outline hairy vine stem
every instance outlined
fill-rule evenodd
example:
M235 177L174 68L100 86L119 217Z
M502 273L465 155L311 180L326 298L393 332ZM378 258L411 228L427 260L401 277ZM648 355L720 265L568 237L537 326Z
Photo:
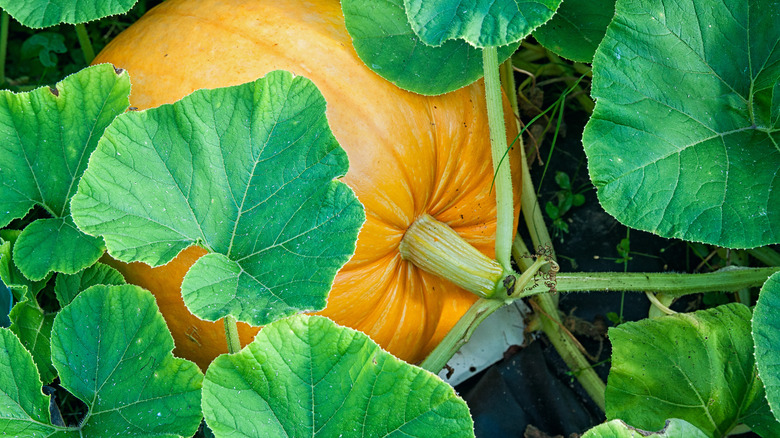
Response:
M541 311L540 319L543 331L550 340L569 368L574 371L577 378L588 394L601 409L605 410L605 385L592 368L586 357L582 353L574 341L561 329L562 325L558 311L558 294L541 293L533 297L536 305ZM530 174L524 148L521 141L520 146L523 166L521 166L522 178L521 201L522 213L534 247L539 248L548 248L549 256L555 261L555 255L551 238L546 227ZM522 243L522 239L517 238L513 247L517 247L517 242ZM523 266L522 259L516 258L519 265ZM510 72L514 69L504 69ZM511 57L508 62L513 62Z
M512 271L510 258L514 223L513 190L509 160L502 160L507 151L506 127L504 121L503 105L497 51L496 47L483 48L483 65L485 76L485 88L493 164L494 168L497 211L496 248L496 259L506 273Z
M86 64L91 64L95 57L95 53L92 44L85 26L82 22L79 24L75 25L75 28L79 42L83 52Z
M241 350L241 345L238 333L237 322L236 317L229 315L224 318L224 325L227 343L228 351L231 354L235 354Z

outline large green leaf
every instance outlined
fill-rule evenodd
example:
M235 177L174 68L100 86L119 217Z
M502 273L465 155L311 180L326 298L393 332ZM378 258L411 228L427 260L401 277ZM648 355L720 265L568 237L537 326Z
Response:
M352 38L356 52L366 65L379 75L403 89L426 95L436 95L456 90L477 80L483 75L482 51L461 40L448 41L437 47L426 45L416 36L407 20L403 0L345 0L341 2L347 30ZM499 63L505 60L520 46L518 42L499 48Z
M82 435L94 437L123 436L193 436L201 420L200 393L203 376L197 366L191 362L172 357L173 340L151 294L139 287L130 285L110 286L98 285L90 288L80 294L56 316L52 332L52 358L61 378L61 385L87 404L90 411L86 421L77 428Z
M30 438L46 437L54 434L57 430L51 423L49 411L49 397L42 394L41 389L42 384L36 367L30 354L11 331L0 327L0 432L3 436L32 437Z
M552 19L537 29L533 33L534 38L546 48L565 58L580 62L591 62L596 50L604 36L607 28L614 15L616 0L565 0L561 5Z
M102 263L97 263L79 272L71 275L61 274L57 275L55 283L54 291L61 307L68 305L79 293L94 285L102 284L105 285L119 285L127 283L121 273L115 269Z
M473 436L473 424L467 407L450 386L431 373L403 362L384 351L364 334L347 328L340 327L326 318L314 316L298 316L276 322L264 328L251 343L238 354L220 356L209 367L203 389L203 408L207 423L217 436L269 437L274 436L305 437L317 436L370 437L440 437Z
M624 324L609 330L609 337L613 344L613 359L606 392L606 411L608 419L621 419L632 426L647 430L662 429L666 418L681 418L712 437L721 437L738 423L745 423L764 436L780 436L780 426L770 413L765 399L763 385L757 375L753 354L753 345L750 329L751 312L745 305L731 304L708 310Z
M474 46L480 48L505 45L518 42L527 36L536 28L550 19L560 4L562 0L403 0L409 21L415 33L428 45L438 46L450 39L462 39Z
M775 418L780 417L780 351L778 347L780 343L780 315L778 311L780 307L780 273L776 273L769 278L763 287L754 311L752 325L755 350L756 363L759 375L764 383L766 391L766 396Z
M167 263L184 248L197 243L212 252L198 260L185 277L181 290L186 304L195 315L212 321L230 315L254 325L264 325L280 317L307 310L322 309L336 273L354 252L357 233L365 217L361 206L348 186L333 179L346 173L348 166L346 154L333 137L325 116L325 100L310 80L277 70L252 83L221 89L198 91L176 103L121 116L110 126L93 156L72 203L74 218L81 229L91 234L104 236L110 255L124 261L142 261L154 266Z
M86 22L113 15L126 13L138 0L0 0L0 8L5 10L18 21L27 27L38 28L48 27L61 23L67 23L74 24Z
M646 437L659 438L705 438L708 436L686 421L678 419L667 420L663 429L656 432L650 432L636 429L619 420L613 420L599 425L587 431L581 438L642 438Z
M750 247L780 242L780 100L780 27L775 11L780 10L780 0L710 2L705 0L678 2L658 0L618 0L615 17L593 60L593 95L597 100L595 111L584 132L583 141L588 158L590 173L603 207L625 225L665 236L732 247Z
M39 372L40 377L44 384L50 384L57 375L51 360L51 353L50 340L54 314L44 312L33 297L16 304L9 315L11 322L10 329L14 332L25 347L31 354Z
M0 185L3 195L0 199L0 227L6 226L14 219L23 217L35 204L43 208L54 218L37 220L25 228L14 246L14 261L24 275L32 280L41 280L51 271L74 273L94 263L103 252L102 240L84 234L76 229L70 217L69 202L86 167L88 159L106 127L127 108L130 85L128 75L107 64L88 68L66 78L53 88L45 87L26 93L0 92Z

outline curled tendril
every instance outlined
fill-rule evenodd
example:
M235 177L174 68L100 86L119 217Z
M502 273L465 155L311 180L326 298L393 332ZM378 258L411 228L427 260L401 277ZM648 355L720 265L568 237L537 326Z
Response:
M548 244L539 246L537 254L524 254L522 258L529 258L535 260L541 259L548 263L547 264L546 269L541 269L534 274L531 284L522 290L531 290L537 288L541 282L548 288L550 293L557 293L557 274L560 269L558 264L554 259L552 246Z

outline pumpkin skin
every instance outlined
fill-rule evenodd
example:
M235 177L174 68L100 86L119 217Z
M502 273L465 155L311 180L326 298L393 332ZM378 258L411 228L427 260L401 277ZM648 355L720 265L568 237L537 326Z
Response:
M407 227L424 212L447 224L488 257L494 257L495 213L494 193L490 190L493 172L483 85L481 81L446 95L427 97L403 91L369 70L356 55L344 25L338 0L169 0L151 10L108 45L93 63L109 62L128 71L132 80L131 105L141 110L173 102L195 90L240 84L280 69L312 79L327 101L327 117L335 136L349 156L350 170L342 180L350 186L365 207L367 220L359 234L355 256L338 273L325 310L320 313L341 324L363 331L392 354L414 364L424 358L478 297L401 259L398 247ZM223 324L203 321L189 313L180 297L182 275L205 250L192 246L164 267L152 268L140 263L126 264L107 258L107 262L121 271L129 281L152 291L174 337L177 355L194 361L204 370L217 355L227 352ZM519 150L508 155L512 166L517 218L519 210L520 166ZM250 341L259 329L239 323L242 346ZM505 103L506 122L509 142L517 133L510 109Z

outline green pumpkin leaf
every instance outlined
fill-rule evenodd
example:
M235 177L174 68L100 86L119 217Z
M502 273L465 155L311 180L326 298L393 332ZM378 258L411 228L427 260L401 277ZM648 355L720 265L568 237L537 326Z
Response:
M777 347L780 343L780 316L777 311L780 307L780 273L776 273L770 277L764 285L760 294L754 310L752 325L756 362L758 373L765 386L767 399L775 418L780 417L780 352Z
M22 60L26 60L37 57L43 67L56 67L58 58L55 53L66 53L67 49L65 42L65 38L63 34L52 32L40 32L30 37L23 42L20 50L21 54Z
M152 295L139 287L130 285L110 286L98 285L85 290L56 316L52 332L52 360L59 373L62 386L87 404L90 411L88 418L78 429L85 436L103 437L110 436L193 436L201 420L200 395L203 375L195 364L172 356L173 341Z
M656 432L650 432L636 429L619 420L613 420L599 425L587 431L581 438L637 438L641 437L664 438L707 438L706 434L686 421L678 419L667 420L663 429Z
M740 304L732 304L690 314L680 314L636 322L625 323L609 330L609 337L613 344L612 366L606 390L606 419L620 419L634 427L647 430L658 430L664 427L664 418L682 418L710 436L722 436L738 423L744 423L765 436L780 436L780 424L772 417L765 399L763 385L757 375L753 354L749 308Z
M0 240L2 240L2 244L0 244L0 278L3 282L12 292L16 301L22 301L28 299L33 299L39 291L43 289L48 281L49 276L39 281L32 281L28 279L20 272L13 259L13 246L22 231L5 229L0 231Z
M81 271L72 275L61 274L57 275L55 282L54 292L61 306L65 307L81 292L94 285L118 285L127 284L121 273L115 269L102 263L97 263Z
M473 424L467 407L451 387L429 372L401 361L383 350L365 335L352 329L344 328L323 317L302 315L278 321L265 327L250 344L237 354L220 356L209 367L203 389L203 408L207 423L217 436L246 436L251 437L284 436L298 437L309 436L377 437L388 436L425 437L473 436Z
M40 377L44 384L50 384L57 375L52 363L50 340L54 314L46 314L34 299L29 299L18 303L14 306L9 316L11 321L10 329L16 334L26 349L30 352L39 372Z
M0 227L6 226L14 219L21 218L36 205L43 207L53 218L36 220L18 238L14 250L14 261L24 275L31 280L41 280L51 271L74 273L94 263L103 252L102 240L81 233L75 229L70 216L69 202L86 167L88 159L106 127L130 105L128 99L130 84L127 73L116 71L107 64L88 68L66 78L53 88L45 87L26 93L0 92L0 187L4 195L0 198Z
M138 0L11 0L0 0L0 8L5 10L18 21L25 26L35 28L47 27L62 23L76 24L95 20L112 15L122 14L130 10Z
M591 179L598 190L598 198L606 210L627 226L669 237L739 248L753 247L780 242L780 192L777 187L780 170L780 29L776 15L768 11L780 11L780 0L710 2L702 0L686 2L618 0L616 14L593 60L593 95L596 99L596 107L583 135Z
M5 436L44 437L53 435L57 430L51 423L49 411L49 396L44 396L41 390L42 383L36 367L30 354L23 346L17 337L9 330L5 328L0 328L0 430Z
M425 95L438 95L458 89L475 81L483 76L483 66L482 51L461 40L448 41L437 47L426 45L415 34L406 17L403 0L344 0L341 2L347 30L352 38L356 52L364 63L379 75L403 89ZM506 60L520 46L518 41L498 49L499 62Z
M408 19L414 31L424 43L437 47L449 39L462 39L477 48L500 46L518 42L530 34L536 28L550 19L560 4L561 0L405 0L404 3Z
M104 250L103 242L99 239L86 235L77 229L70 216L67 217L37 220L26 227L19 236L18 242L13 249L14 260L19 261L20 268L24 268L24 275L32 279L37 280L44 278L52 271L67 273L74 273L93 263L102 255Z
M614 16L616 0L565 0L561 5L551 20L547 22L533 32L533 36L542 46L567 59L579 62L592 62L595 53L606 32L607 27Z
M303 311L322 309L336 273L354 252L357 233L364 220L364 212L353 192L344 184L333 179L344 175L348 167L346 153L339 147L326 122L324 98L310 81L278 70L252 83L228 88L198 91L174 104L121 116L106 132L92 158L72 203L74 218L81 229L93 235L102 235L112 256L125 262L140 261L156 266L167 263L183 249L196 243L213 253L197 262L189 271L181 288L185 303L198 317L212 321L230 315L253 325L264 325L278 318Z

